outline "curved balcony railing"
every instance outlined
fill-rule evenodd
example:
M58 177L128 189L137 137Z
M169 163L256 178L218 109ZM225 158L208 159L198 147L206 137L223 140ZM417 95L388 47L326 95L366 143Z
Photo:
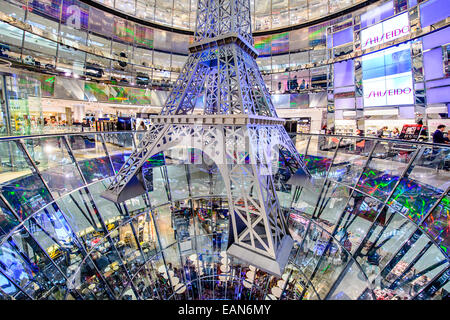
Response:
M300 134L293 136L296 147L313 175L312 188L308 189L288 184L285 172L280 169L274 177L280 203L289 218L290 231L296 243L283 279L271 278L261 271L253 272L253 282L246 280L251 267L233 259L229 260L230 269L221 270L228 229L227 224L226 199L222 177L214 170L209 173L200 166L181 162L169 153L152 157L145 166L149 171L148 194L128 201L118 206L99 197L109 180L132 151L141 132L89 132L84 133L0 138L1 178L0 205L0 296L24 299L199 299L223 297L229 299L380 299L387 298L440 299L448 292L449 260L448 252L449 182L448 160L450 149L445 145L363 137ZM210 215L197 212L186 217L179 217L172 211L192 206L198 209L208 205L205 198L222 206L210 211ZM279 157L279 168L283 168L285 157ZM217 288L210 279L223 281ZM242 292L233 297L224 292ZM259 286L265 289L257 294Z

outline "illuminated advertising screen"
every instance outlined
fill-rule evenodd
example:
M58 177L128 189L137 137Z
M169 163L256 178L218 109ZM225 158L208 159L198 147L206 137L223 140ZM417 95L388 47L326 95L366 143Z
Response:
M328 23L325 23L317 25L308 28L309 36L308 34L309 41L309 45L313 47L315 46L324 45L326 44L326 29L328 25Z
M125 41L126 42L133 43L134 39L134 23L130 21L116 17L114 17L114 39L119 40Z
M410 30L409 22L408 17L408 12L387 20L365 29L361 31L361 45L362 49L366 49L374 46L379 45L392 40L409 34Z
M377 106L408 105L414 104L414 98L411 65L410 47L409 42L398 46L370 54L362 57L364 107Z
M32 1L28 1L28 7L30 11L30 12L34 12L38 11L48 16L50 16L54 18L59 19L60 11L61 0L30 0Z
M77 0L64 0L63 5L61 18L62 18L61 22L66 25L75 29L87 29L89 20L89 6Z
M85 82L85 85L84 90L86 95L93 101L108 101L109 95L109 88L107 85L98 83Z
M38 79L40 80L41 84L41 92L42 96L46 97L50 97L54 95L54 90L55 76L41 75L40 75Z
M134 104L141 105L150 104L151 102L151 94L149 89L147 89L133 88L129 93L128 102Z
M127 87L111 86L109 88L109 99L107 99L111 102L115 102L120 103L125 102L129 99L129 95L131 88Z
M255 37L254 40L254 46L257 51L258 51L260 57L261 56L270 55L272 43L271 42L272 38L269 34L269 36L265 36Z
M284 53L289 51L289 33L287 32L285 33L284 33L272 35L272 54L277 54Z
M135 37L134 39L136 44L142 46L149 48L153 48L153 29L137 24L135 26Z

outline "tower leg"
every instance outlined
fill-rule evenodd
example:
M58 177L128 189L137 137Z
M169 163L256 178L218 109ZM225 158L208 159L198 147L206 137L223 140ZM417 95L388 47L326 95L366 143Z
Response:
M226 135L225 152L231 164L227 164L222 167L229 202L230 218L230 224L229 245L227 251L230 255L254 265L263 270L274 275L281 276L283 272L293 245L293 240L288 234L286 224L280 209L274 185L272 178L270 156L267 143L259 144L253 139L259 139L259 143L263 140L256 136L252 138L261 128L254 129L245 127L237 127L232 129L225 129Z

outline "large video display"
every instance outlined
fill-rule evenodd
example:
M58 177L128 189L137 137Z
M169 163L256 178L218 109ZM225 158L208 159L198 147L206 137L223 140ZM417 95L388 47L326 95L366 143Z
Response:
M414 98L411 65L410 44L406 43L401 45L370 54L362 57L363 86L364 102L364 107L377 106L408 105L414 104Z
M361 31L361 45L362 49L366 49L374 46L379 45L397 38L404 36L410 32L410 28L409 24L408 13L406 12L390 19L384 21Z

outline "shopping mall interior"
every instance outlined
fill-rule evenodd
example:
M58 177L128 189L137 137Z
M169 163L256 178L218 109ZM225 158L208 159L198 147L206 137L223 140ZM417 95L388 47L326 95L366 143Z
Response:
M0 0L0 300L448 300L450 289L450 139L450 4L445 0Z

